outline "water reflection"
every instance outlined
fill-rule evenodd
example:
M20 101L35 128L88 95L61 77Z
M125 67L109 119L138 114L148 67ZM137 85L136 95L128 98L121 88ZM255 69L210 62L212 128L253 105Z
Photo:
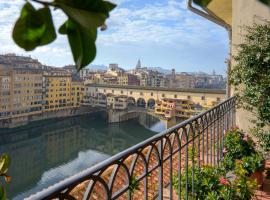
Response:
M135 120L119 124L107 124L106 119L98 115L90 115L60 120L51 120L36 122L24 127L13 129L0 130L0 153L7 152L10 156L12 161L9 173L12 177L12 181L7 187L9 197L13 199L22 199L27 196L48 186L87 168L101 161L102 160L150 137L157 132L161 131L165 128L159 120L145 116L140 117L139 120Z

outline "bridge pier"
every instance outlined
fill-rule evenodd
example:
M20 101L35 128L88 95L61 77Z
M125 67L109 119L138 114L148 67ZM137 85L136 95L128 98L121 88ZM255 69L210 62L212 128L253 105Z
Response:
M111 123L117 123L130 120L131 119L133 119L139 117L139 113L137 112L128 112L127 110L123 111L119 111L111 109L109 109L108 112L108 122Z

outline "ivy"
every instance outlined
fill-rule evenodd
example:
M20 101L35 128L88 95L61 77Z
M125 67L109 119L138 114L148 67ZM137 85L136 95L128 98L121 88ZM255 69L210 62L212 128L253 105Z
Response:
M59 29L59 34L66 34L70 45L74 60L76 64L77 70L80 70L86 66L92 61L93 61L96 55L96 46L95 44L97 36L97 29L105 30L106 28L105 22L108 17L110 12L116 7L116 5L107 1L101 0L56 0L50 1L30 0L26 2L21 10L21 14L15 24L12 35L15 43L19 46L27 51L31 51L38 47L52 43L57 37L51 13L51 9L60 9L66 14L67 20ZM40 3L43 7L37 10L29 1Z
M270 23L268 22L265 24L255 24L246 28L245 26L246 34L244 37L244 42L238 46L238 55L234 57L237 64L231 72L230 75L230 82L236 89L236 93L239 102L242 107L254 113L258 117L257 125L264 126L270 124Z

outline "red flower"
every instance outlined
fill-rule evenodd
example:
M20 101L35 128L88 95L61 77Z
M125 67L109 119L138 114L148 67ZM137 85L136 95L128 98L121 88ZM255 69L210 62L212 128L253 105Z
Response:
M226 178L222 177L219 179L220 184L224 185L228 185L229 183L229 182Z

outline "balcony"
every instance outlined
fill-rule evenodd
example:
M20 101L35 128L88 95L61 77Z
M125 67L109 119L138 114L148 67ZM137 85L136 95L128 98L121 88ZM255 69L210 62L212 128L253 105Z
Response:
M164 199L166 197L170 199L181 199L173 187L173 182L175 178L180 182L182 172L191 167L193 177L194 173L194 169L195 165L199 167L207 165L214 166L219 165L223 155L222 151L223 147L224 133L232 128L235 124L235 98L233 97L221 103L215 107L187 120L136 145L96 165L49 188L29 197L29 199L95 199L99 200L104 199ZM188 179L186 179L185 194L185 199L188 199L188 192L194 195L196 192L193 186L194 179L192 177L192 188L188 187ZM199 150L197 156L192 156L194 151L195 147Z

